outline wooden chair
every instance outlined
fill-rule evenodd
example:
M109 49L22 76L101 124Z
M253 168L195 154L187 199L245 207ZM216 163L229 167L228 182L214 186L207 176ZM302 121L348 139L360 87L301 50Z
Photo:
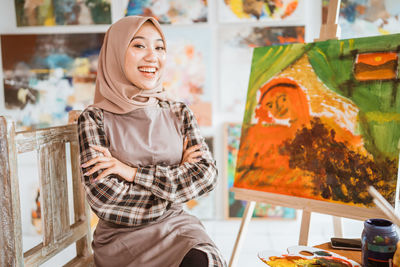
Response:
M16 132L14 122L0 115L0 176L1 180L0 193L0 220L2 228L0 232L0 266L37 266L43 263L72 244L76 242L76 257L64 266L93 266L93 256L91 250L91 236L89 207L86 202L83 187L81 181L77 127L75 123L61 126L29 131ZM22 230L20 204L17 154L37 150L40 187L43 242L23 253L22 244ZM74 223L70 224L70 215L68 201L66 143L70 144L74 215Z

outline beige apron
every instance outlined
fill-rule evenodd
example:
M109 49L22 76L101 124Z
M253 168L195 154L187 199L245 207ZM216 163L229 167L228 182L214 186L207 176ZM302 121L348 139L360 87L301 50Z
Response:
M94 253L95 264L99 267L126 266L166 267L171 266L178 266L188 251L196 245L202 243L207 243L215 246L206 233L204 227L198 219L182 210L182 206L171 203L170 208L158 219L142 226L128 227L100 220L96 228L92 245ZM110 152L114 157L127 164L136 167L150 165L170 165L177 164L181 161L183 145L183 137L181 133L182 124L170 109L158 107L146 107L124 114L113 114L104 110L104 129L110 143Z

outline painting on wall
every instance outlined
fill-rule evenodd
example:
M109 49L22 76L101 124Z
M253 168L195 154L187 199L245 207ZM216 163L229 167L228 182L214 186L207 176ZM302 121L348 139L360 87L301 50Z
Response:
M228 194L224 197L227 197L225 208L225 218L242 218L247 202L240 200L236 200L234 197L234 193L228 190L233 186L236 166L236 162L239 148L241 131L241 123L227 123L225 126L225 144L226 148L225 155L226 162L225 163L225 171L226 183ZM296 210L291 208L284 207L263 203L257 203L254 210L252 217L257 218L296 219Z
M90 34L12 35L1 35L1 41L3 66L5 107L10 111L19 129L40 128L65 124L68 118L68 112L73 109L82 110L93 101L97 68L98 56L104 35L100 33L92 33Z
M216 215L215 209L216 197L216 190L215 190L202 196L198 198L190 200L183 205L184 210L202 220L208 220L215 219ZM214 155L214 137L210 136L205 137L205 141L212 155Z
M235 26L235 28L229 27L221 29L219 33L220 43L220 98L220 108L225 112L234 113L242 116L244 113L248 83L250 74L252 51L254 47L293 43L304 43L304 26L274 27L257 27Z
M36 195L34 200L35 206L31 211L31 222L34 227L37 234L42 234L42 223L41 206L40 201L41 203L40 194L40 190L38 187L36 190Z
M218 0L219 20L222 22L254 21L266 21L290 19L297 19L301 13L302 6L304 1L302 0L267 0L263 1L251 0Z
M341 2L339 20L339 24L341 28L341 39L373 36L387 34L400 33L400 1L396 0L342 0ZM323 3L323 14L327 15L327 9L330 1L324 0Z
M400 136L400 104L398 70L398 47L400 43L400 34L384 36L342 40L333 40L314 43L254 48L252 66L234 184L235 188L243 188L361 207L372 206L372 198L367 191L367 186L372 185L390 202L394 203L397 179L399 151L397 147Z
M125 16L136 15L142 15L155 17L161 24L189 24L203 22L207 22L207 15L208 9L206 0L130 0L127 7Z
M195 30L187 28L167 28L163 30L167 40L167 55L166 68L163 85L167 92L169 98L184 102L189 106L194 113L198 123L201 126L211 126L212 122L212 108L211 75L211 45L209 41L211 37L209 30L205 28L199 28Z
M210 220L215 219L215 190L202 196L198 198L190 200L184 204L183 209L189 213L195 216L201 220Z
M40 1L26 0L14 0L15 2L16 17L17 21L17 26L44 26L67 25L79 25L102 24L111 24L111 0L44 0Z
M35 167L37 162L37 155L35 150L27 153L18 154L17 158L18 162L18 176L24 178L19 180L19 185L21 213L21 233L25 251L32 248L42 242L43 226L42 221L43 215L41 211L41 203L43 203L39 185L39 173Z

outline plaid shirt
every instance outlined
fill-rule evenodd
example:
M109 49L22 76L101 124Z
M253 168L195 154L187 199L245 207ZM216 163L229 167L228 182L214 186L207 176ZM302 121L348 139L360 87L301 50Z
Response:
M195 118L192 112L185 104L178 102L163 101L158 104L163 108L170 108L182 123L182 135L188 137L188 146L203 144L200 150L204 152L199 162L179 164L168 166L155 165L139 167L133 182L128 182L117 175L109 175L105 178L97 181L93 180L101 173L101 170L88 176L83 176L85 190L89 204L99 218L118 224L130 226L136 226L153 221L158 218L174 203L183 203L213 190L216 185L217 169L213 158L201 134ZM109 148L109 142L104 130L103 118L103 111L98 108L89 107L83 111L78 120L78 129L80 152L80 160L82 164L102 154L91 148L91 144ZM86 172L91 168L82 168L82 173Z

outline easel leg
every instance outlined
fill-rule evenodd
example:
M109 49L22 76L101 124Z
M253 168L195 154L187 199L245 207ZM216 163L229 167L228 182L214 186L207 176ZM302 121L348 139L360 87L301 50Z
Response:
M241 224L237 238L234 246L229 264L229 267L234 267L237 265L238 257L241 248L243 244L243 239L247 232L248 226L254 210L256 202L254 201L248 201L243 215Z
M341 217L333 216L332 215L334 231L334 236L337 237L343 237L343 230L342 223L342 219Z
M299 240L299 245L303 245L306 246L308 242L309 230L311 214L311 212L303 210L302 215L301 227L300 231Z

